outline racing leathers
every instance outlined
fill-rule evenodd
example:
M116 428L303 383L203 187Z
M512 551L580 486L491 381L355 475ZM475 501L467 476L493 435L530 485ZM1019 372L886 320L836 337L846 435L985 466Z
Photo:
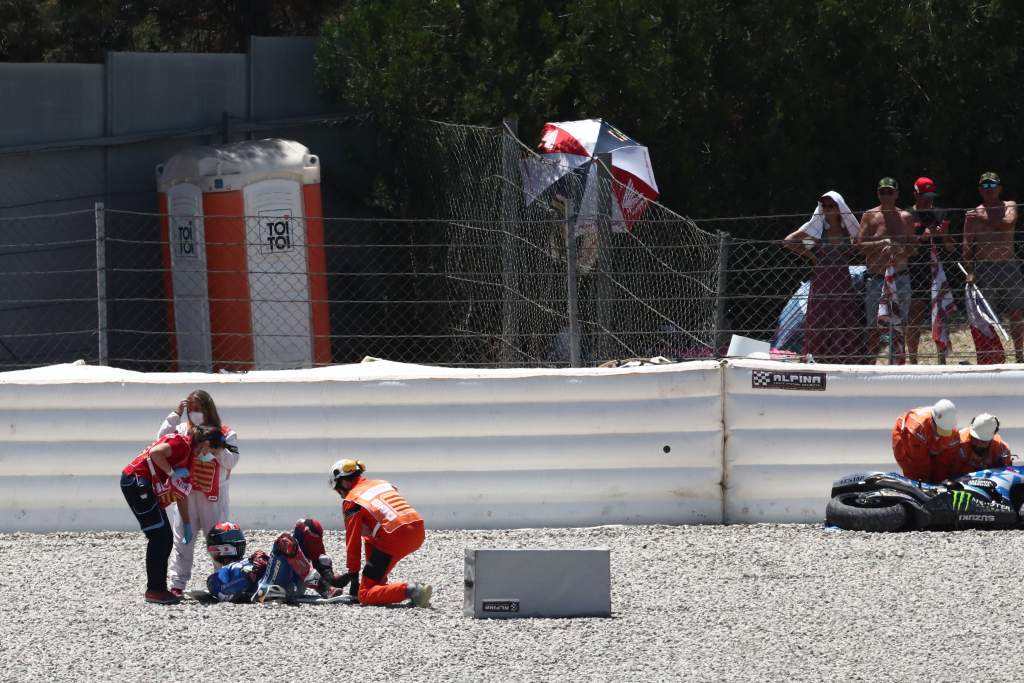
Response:
M342 505L346 534L346 566L349 576L358 583L358 599L362 605L382 605L402 602L408 595L408 584L404 582L388 584L388 576L398 561L420 548L424 540L425 530L423 519L388 481L360 478L346 495ZM361 542L365 549L366 561L360 582L359 573Z
M308 586L314 587L321 596L328 597L338 593L334 588L342 579L333 573L331 558L325 553L322 538L322 526L318 520L311 518L299 519L291 533L284 532L275 540L269 557L264 551L257 551L247 560L236 562L220 568L207 579L207 588L211 595L220 601L239 602L266 595L270 586L277 586L284 590L286 599L301 596Z
M955 429L947 436L940 436L932 419L932 407L920 407L906 412L897 419L892 431L892 447L894 456L906 477L935 484L946 478L945 468L942 463L951 455L948 451L958 449L961 440Z
M232 469L238 464L239 455L225 448L213 452L214 459L205 463L195 458L191 465L193 489L188 498L189 511L193 528L197 531L207 534L217 523L230 520L228 483ZM171 510L168 514L173 531L173 548L170 560L169 580L172 588L183 590L192 576L195 543L184 543L182 522L176 510ZM187 434L188 422L175 412L171 412L164 421L158 433L158 437L167 434ZM237 434L229 427L223 424L221 428L227 444L237 445Z
M259 583L266 571L269 561L269 557L264 551L258 550L244 560L238 561L222 566L209 576L207 580L207 590L217 600L223 602L248 602L256 591Z

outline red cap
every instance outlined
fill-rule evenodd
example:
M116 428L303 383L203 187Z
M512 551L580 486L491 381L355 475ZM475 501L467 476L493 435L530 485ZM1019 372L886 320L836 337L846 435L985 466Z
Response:
M936 186L933 180L927 177L919 177L914 184L915 191L919 194L932 193L936 193Z

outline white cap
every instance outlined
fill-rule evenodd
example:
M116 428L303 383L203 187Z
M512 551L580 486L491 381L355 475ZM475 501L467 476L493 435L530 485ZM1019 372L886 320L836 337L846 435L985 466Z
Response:
M957 415L956 408L952 401L945 399L940 399L932 408L932 417L938 432L942 436L948 436L956 427Z
M998 419L993 415L986 413L981 413L972 420L970 431L970 436L981 441L987 442L992 440L999 426Z

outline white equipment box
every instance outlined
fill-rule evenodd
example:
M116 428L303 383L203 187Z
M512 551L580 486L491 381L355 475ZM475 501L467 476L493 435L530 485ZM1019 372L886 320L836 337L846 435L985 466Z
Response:
M467 549L465 553L465 578L464 615L478 618L567 617L611 617L610 552L608 548L570 549Z

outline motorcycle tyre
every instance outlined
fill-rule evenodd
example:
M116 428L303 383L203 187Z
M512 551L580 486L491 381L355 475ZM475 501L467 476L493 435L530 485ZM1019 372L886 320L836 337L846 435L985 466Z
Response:
M879 532L891 532L903 530L908 528L909 516L906 506L897 502L883 507L861 507L848 504L845 499L855 498L860 494L854 493L839 494L830 500L826 509L826 523L848 530Z

